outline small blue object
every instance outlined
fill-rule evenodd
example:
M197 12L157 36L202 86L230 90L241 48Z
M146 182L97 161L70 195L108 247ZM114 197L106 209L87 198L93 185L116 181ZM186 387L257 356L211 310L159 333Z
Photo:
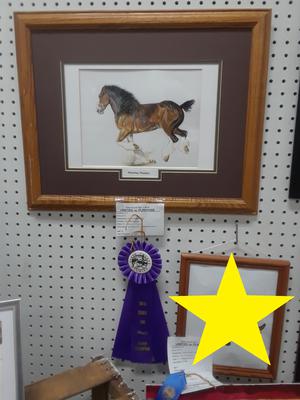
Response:
M186 379L185 374L182 370L181 372L177 372L169 375L165 380L163 384L159 390L156 400L177 400L184 389L186 385Z

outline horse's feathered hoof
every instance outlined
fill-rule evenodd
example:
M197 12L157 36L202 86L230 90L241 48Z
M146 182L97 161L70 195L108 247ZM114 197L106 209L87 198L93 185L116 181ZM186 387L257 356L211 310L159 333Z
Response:
M189 153L190 149L189 151L189 146L187 145L185 145L183 149L185 153Z
M179 142L177 141L179 140L178 137L173 134L171 134L170 137L173 143Z

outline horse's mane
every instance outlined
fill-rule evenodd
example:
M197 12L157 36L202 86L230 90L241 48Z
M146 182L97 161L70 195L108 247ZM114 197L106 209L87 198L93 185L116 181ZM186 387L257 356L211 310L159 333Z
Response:
M118 108L118 114L131 114L136 110L140 103L138 101L134 96L133 94L117 86L113 85L107 85L105 87L110 96L114 97L115 102L116 101Z

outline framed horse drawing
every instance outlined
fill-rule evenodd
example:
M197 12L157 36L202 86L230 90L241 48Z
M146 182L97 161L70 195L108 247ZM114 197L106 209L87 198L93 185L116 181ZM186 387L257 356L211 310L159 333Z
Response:
M212 172L216 170L216 151L218 131L218 97L222 64L209 62L200 64L174 66L153 64L144 66L131 64L127 65L64 65L63 78L66 109L65 115L66 121L67 164L66 168L76 170L92 169L97 170L110 170L112 165L120 171L119 179L161 180L167 171L177 173L188 168L192 171ZM106 82L113 82L118 84L107 86ZM201 136L198 132L208 132L209 134ZM159 87L156 82L164 82Z
M164 201L167 211L181 211L239 213L257 213L260 163L270 26L270 10L236 10L229 11L131 12L49 13L15 13L16 39L27 186L28 207L32 209L113 209L117 200L138 202Z

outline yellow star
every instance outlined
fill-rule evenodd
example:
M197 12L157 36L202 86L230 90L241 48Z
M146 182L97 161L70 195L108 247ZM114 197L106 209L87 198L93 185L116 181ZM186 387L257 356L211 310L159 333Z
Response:
M205 325L193 364L195 364L210 355L230 342L234 342L238 345L264 362L270 364L269 358L266 350L260 330L258 326L258 322L277 309L292 299L295 296L285 296L247 295L241 278L232 253L231 253L218 290L217 295L191 296L170 296L170 298L204 321Z

